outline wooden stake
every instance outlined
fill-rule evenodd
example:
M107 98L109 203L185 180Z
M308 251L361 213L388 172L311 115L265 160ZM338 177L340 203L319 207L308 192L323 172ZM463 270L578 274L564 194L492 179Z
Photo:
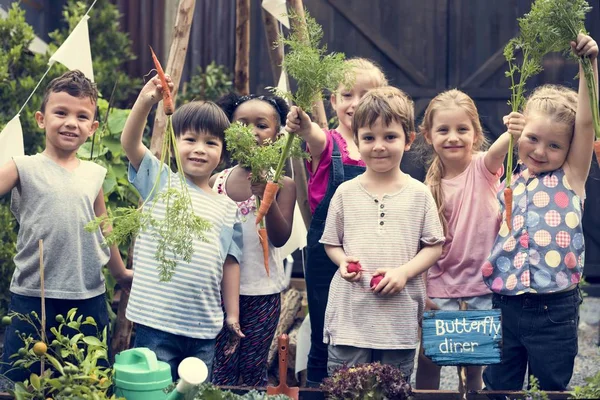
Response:
M127 319L125 315L129 297L130 294L121 289L120 299L117 312L117 317L115 323L115 332L111 339L111 363L114 362L114 357L120 352L129 348L133 326L133 323ZM131 242L128 250L127 269L132 269L133 253L135 238L133 238Z
M39 262L40 278L41 300L41 341L46 344L47 340L46 335L46 315L45 302L44 273L43 250L43 241L41 238L39 241ZM40 376L42 376L44 372L44 357L42 355L40 365Z
M264 25L267 44L269 48L269 52L271 67L273 73L274 83L273 87L277 85L281 74L281 66L283 61L284 53L282 46L277 44L281 32L279 23L277 19L269 13L263 9L262 14ZM308 202L307 181L306 169L303 160L293 158L291 161L294 173L293 177L296 185L296 192L297 202L306 227L310 226L312 215Z
M298 18L290 19L290 23L292 28L294 28L300 24L300 26L306 26L305 21L305 17L304 8L302 0L287 0L288 9L296 14ZM328 123L322 98L313 104L312 113L313 119L321 128L326 129L328 128Z
M181 80L182 72L187 52L191 27L196 0L180 0L177 15L173 32L173 40L170 48L168 60L165 70L171 77L174 87L171 93L175 102L177 91ZM162 107L157 107L151 141L151 146L150 150L158 157L160 156L161 148L166 127L166 116Z
M236 91L242 95L247 95L250 93L249 86L249 59L250 37L250 0L236 0L236 44L234 82Z

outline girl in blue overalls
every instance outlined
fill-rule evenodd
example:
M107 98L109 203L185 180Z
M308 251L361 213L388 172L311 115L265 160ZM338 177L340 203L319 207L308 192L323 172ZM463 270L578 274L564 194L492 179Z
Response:
M494 293L493 306L502 310L503 340L502 363L488 366L483 375L488 390L521 390L526 372L539 380L541 390L565 391L572 376L575 357L577 353L578 307L581 301L578 285L582 273L584 253L584 240L581 220L586 181L591 164L594 135L589 97L584 75L580 66L579 94L562 86L547 85L537 88L528 99L524 111L526 122L518 144L519 163L513 183L512 231L506 225L506 214L488 261L481 267L484 280ZM598 46L591 37L580 34L572 45L575 55L590 57L597 80L597 64ZM502 208L505 207L502 191L499 195Z
M340 184L355 177L364 172L365 164L360 158L357 146L354 141L351 127L354 110L358 102L369 89L387 85L386 77L377 65L367 59L355 58L347 61L351 66L353 87L340 86L330 99L339 121L337 128L330 130L322 130L303 110L293 107L288 115L286 129L297 134L305 140L311 159L307 166L309 171L308 190L309 204L313 215L307 238L307 258L305 270L309 313L311 328L311 346L308 358L307 375L308 386L318 386L327 375L327 345L323 343L324 317L331 280L338 267L330 261L319 241L322 235L330 201L335 191ZM422 180L424 171L414 171L408 157L407 162L403 159L402 169L418 179Z

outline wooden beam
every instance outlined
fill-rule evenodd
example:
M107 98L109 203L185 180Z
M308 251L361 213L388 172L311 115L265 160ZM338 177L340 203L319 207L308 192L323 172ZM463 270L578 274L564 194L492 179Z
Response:
M430 86L430 80L413 65L408 58L399 53L394 45L393 45L383 36L370 28L367 24L363 22L360 16L354 14L349 8L346 0L328 0L329 3L343 16L347 19L371 42L388 57L415 83L422 86Z
M284 53L283 47L278 45L278 40L280 33L279 21L271 14L261 7L267 45L269 52L269 57L274 80L274 86L277 85L281 72L281 66L283 61Z
M465 79L459 86L464 88L469 87L479 88L499 70L506 62L503 52L505 51L503 47L496 51L493 55L472 74Z
M180 0L175 25L173 31L173 37L165 70L171 77L174 87L172 94L175 101L180 82L187 52L190 32L196 0ZM162 107L157 107L151 141L151 150L155 155L160 156L161 148L166 126L166 116Z
M262 13L264 25L267 44L269 47L269 52L271 67L273 73L274 83L273 87L277 85L281 72L281 65L283 61L284 53L282 46L276 44L281 33L279 24L276 18L263 9ZM305 226L309 228L312 217L308 200L307 181L306 169L302 160L293 158L291 162L294 173L293 177L296 185L296 198Z
M236 91L242 95L249 95L249 59L250 37L250 0L236 0L236 48L234 74L234 83Z
M114 356L124 350L129 349L132 330L133 328L133 323L127 319L125 315L127 304L128 304L129 294L122 290L121 291L117 311L117 316L115 322L115 327L114 334L111 338L111 363L114 362ZM132 269L133 257L133 253L135 238L133 238L129 246L128 250L127 269Z

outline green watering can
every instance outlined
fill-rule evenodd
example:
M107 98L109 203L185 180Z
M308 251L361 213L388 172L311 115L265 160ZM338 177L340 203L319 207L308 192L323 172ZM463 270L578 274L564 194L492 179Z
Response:
M118 353L113 367L114 373L115 395L130 400L176 400L183 399L185 393L206 380L208 376L208 370L204 362L197 358L191 357L185 359L178 365L178 372L180 379L175 390L168 395L164 392L165 388L172 384L171 370L169 364L162 361L158 361L154 352L147 348L135 348Z

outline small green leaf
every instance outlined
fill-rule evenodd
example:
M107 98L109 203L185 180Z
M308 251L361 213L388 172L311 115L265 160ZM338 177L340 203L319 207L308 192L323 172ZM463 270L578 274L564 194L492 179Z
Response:
M38 391L40 390L41 386L40 378L37 374L33 373L32 373L29 378L29 381L32 386Z
M87 336L83 338L83 340L87 345L96 346L102 346L102 342L97 338L93 336Z

